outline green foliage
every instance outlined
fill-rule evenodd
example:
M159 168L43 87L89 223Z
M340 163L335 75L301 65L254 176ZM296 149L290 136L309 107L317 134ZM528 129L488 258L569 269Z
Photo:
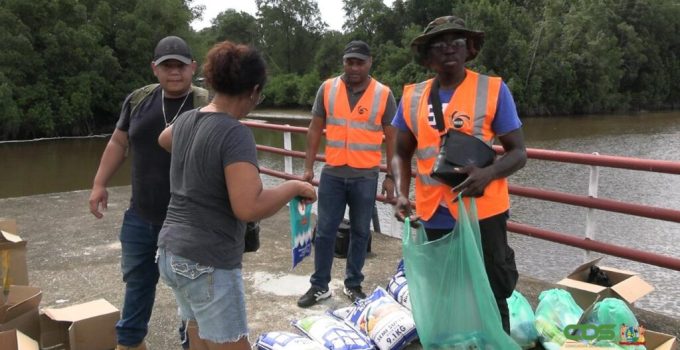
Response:
M309 106L313 105L318 89L320 85L320 80L318 75L314 73L308 73L301 77L298 81L298 93L297 104L301 106Z
M264 101L268 104L270 103L276 106L287 107L295 106L296 102L298 99L299 93L298 84L299 76L295 74L281 74L273 77L265 88L265 93L268 98Z
M511 90L522 115L601 113L632 110L680 108L680 20L680 8L676 0L458 0L394 0L389 7L381 0L342 0L345 20L342 32L329 30L320 17L316 0L256 0L256 16L228 9L217 16L210 27L195 32L188 24L204 10L189 0L1 0L0 5L0 139L90 134L110 130L117 118L122 100L132 89L156 81L149 66L156 41L167 35L179 35L188 40L199 64L213 43L225 40L251 44L261 49L268 63L270 75L265 104L270 107L309 107L313 102L318 88L323 80L342 73L342 54L345 43L355 39L365 40L371 45L373 56L372 76L390 86L399 100L403 85L428 79L433 73L414 62L409 42L435 17L454 14L464 18L469 27L485 31L486 39L482 51L468 66L483 73L501 76Z
M330 31L323 34L319 47L315 54L313 71L317 73L320 78L323 79L342 73L342 61L343 49L348 41L341 33L334 31Z
M132 88L154 79L149 68L153 49L158 40L169 33L189 34L189 23L193 16L184 0L170 0L126 1L120 0L101 1L95 0L37 0L31 1L7 0L0 2L0 105L0 139L52 136L83 135L110 129L117 117L121 101Z
M321 37L326 25L320 18L317 3L311 0L255 0L258 9L259 25L261 32L261 47L266 54L274 74L284 74L291 73L302 75L313 66L313 53L317 48Z

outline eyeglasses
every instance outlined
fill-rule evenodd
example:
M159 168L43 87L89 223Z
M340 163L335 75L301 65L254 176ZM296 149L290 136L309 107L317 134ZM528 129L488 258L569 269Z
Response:
M440 53L444 52L447 47L453 48L456 49L461 49L465 47L467 42L466 38L458 38L458 39L443 41L439 41L434 43L429 46L429 48L436 51Z
M265 97L266 97L264 93L260 93L259 97L256 104L257 105L261 104L265 99Z

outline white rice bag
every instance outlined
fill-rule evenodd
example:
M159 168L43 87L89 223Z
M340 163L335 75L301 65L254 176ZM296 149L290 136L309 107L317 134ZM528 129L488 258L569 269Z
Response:
M257 350L325 350L325 348L320 344L308 338L308 337L297 334L286 332L280 332L276 331L261 334L258 338L255 345Z
M327 311L329 313L337 318L345 320L352 311L353 311L354 307L352 306L347 306L349 307L345 307Z
M417 338L416 326L411 313L408 309L396 302L385 289L378 287L372 294L365 299L356 301L353 305L350 313L345 317L345 321L358 329L368 336L380 350L398 350L402 349Z
M411 310L411 305L409 297L409 291L406 276L404 270L403 258L399 263L396 274L392 277L388 283L387 288L388 293L400 304L410 310Z
M316 315L306 317L293 323L293 326L299 329L313 340L323 345L326 349L335 350L373 350L374 346L366 336L345 322L330 315Z

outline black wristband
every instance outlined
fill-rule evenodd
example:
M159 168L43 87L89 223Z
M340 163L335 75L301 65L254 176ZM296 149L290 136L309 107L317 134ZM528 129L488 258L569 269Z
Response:
M394 181L394 178L392 174L385 174L385 179L392 179L390 180Z

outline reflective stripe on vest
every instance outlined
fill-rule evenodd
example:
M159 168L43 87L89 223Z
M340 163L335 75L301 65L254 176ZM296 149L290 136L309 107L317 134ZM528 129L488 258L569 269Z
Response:
M417 161L416 192L416 213L425 220L430 219L441 202L451 203L455 196L447 186L429 176L438 154L441 139L439 131L428 123L429 108L428 103L433 79L404 87L403 100L403 113L407 125L417 139L417 148L415 153ZM495 115L501 82L500 78L490 77L466 70L466 77L456 89L451 99L443 112L445 129L453 128L478 138L491 146L495 136L491 128ZM491 182L487 187L483 196L477 199L478 217L482 219L501 213L509 208L509 198L506 179L499 179ZM453 216L457 218L457 207L450 204L449 209Z
M382 120L390 90L373 78L352 111L350 109L346 86L340 77L327 80L324 84L324 104L326 108L326 158L327 164L335 166L346 165L357 168L372 168L380 165L381 157L381 146L383 138Z

